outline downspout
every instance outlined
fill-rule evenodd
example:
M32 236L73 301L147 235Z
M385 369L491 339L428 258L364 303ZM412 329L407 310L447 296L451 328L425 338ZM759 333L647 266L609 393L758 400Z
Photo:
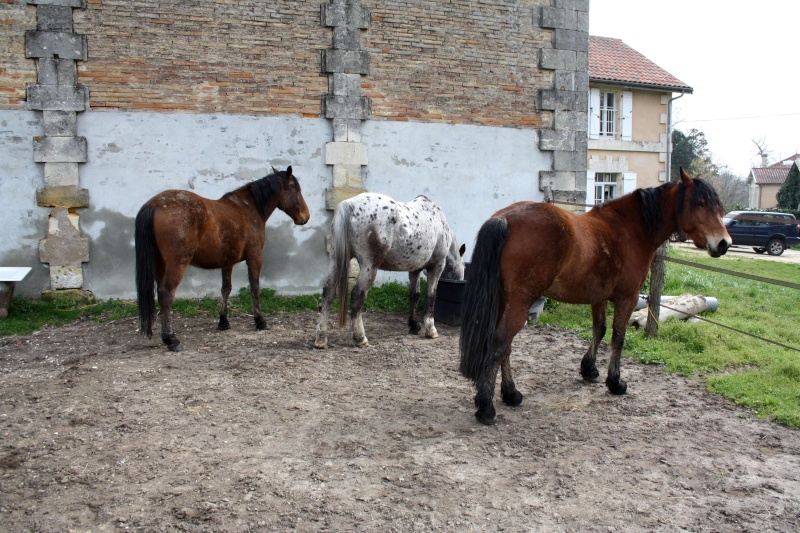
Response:
M672 142L671 144L672 126L673 128L672 119L672 105L673 101L681 98L685 95L685 91L681 91L680 96L672 97L668 101L668 119L667 124L668 132L667 143L667 157L666 182L672 181L671 170Z

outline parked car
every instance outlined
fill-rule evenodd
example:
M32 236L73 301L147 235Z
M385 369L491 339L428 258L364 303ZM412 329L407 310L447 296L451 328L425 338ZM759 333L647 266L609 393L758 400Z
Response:
M733 211L724 216L723 221L732 239L734 246L751 246L758 253L766 252L775 256L781 255L789 246L800 245L800 227L797 220L793 214L787 213L748 211Z

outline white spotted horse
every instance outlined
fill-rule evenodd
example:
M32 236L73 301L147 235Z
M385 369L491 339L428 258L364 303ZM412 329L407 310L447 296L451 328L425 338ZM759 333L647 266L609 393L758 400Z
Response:
M340 327L345 325L347 316L348 267L352 257L357 260L360 269L351 297L351 318L354 343L359 346L368 346L361 314L368 291L374 283L378 270L409 272L410 333L417 334L421 329L416 313L420 290L420 275L424 269L427 277L426 305L423 322L427 338L439 337L434 324L433 311L439 278L464 280L463 244L459 250L455 235L440 207L425 196L419 196L410 202L403 203L381 194L363 193L338 204L332 224L329 272L323 291L315 343L315 348L326 348L328 344L327 334L328 312L331 301L338 289L339 299L338 319Z

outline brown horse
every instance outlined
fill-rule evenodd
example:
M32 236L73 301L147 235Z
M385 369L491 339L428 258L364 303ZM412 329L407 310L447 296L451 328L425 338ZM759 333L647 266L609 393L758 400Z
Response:
M724 254L732 242L721 219L724 212L717 192L703 179L693 179L681 169L681 181L647 189L639 189L630 194L596 207L583 215L576 215L549 204L529 202L515 203L495 213L480 229L473 254L463 302L460 342L460 372L476 384L476 419L490 425L495 419L493 400L497 370L501 368L501 392L504 403L513 406L521 405L523 398L513 382L510 364L511 341L526 322L530 305L542 295L558 301L592 305L593 339L581 362L580 373L586 381L597 382L596 353L606 331L607 303L612 302L614 309L611 345L606 384L612 394L625 394L627 386L620 376L620 360L628 320L638 300L638 296L656 250L678 228L699 244L703 243L712 258Z
M161 309L162 339L170 351L182 351L183 347L173 331L171 310L176 290L190 264L205 269L222 269L222 304L218 328L223 331L230 327L227 316L233 265L244 260L247 265L256 328L261 330L270 328L261 312L259 282L267 220L276 208L282 210L298 225L306 224L310 215L298 182L289 166L286 171L279 171L273 167L273 173L226 194L218 200L209 200L188 191L170 190L158 194L145 203L137 215L135 225L136 279L139 313L140 332L150 338L155 317L154 283L157 287L158 301Z

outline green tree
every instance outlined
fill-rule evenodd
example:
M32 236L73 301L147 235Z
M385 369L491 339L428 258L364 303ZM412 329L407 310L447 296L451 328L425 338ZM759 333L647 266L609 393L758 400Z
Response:
M777 194L778 206L780 209L792 212L796 214L800 214L800 170L795 162L792 166L787 178Z
M675 180L679 179L679 166L691 174L717 174L717 169L712 160L708 150L707 141L703 132L693 128L686 134L679 130L673 130L671 138L672 144L671 175L671 180Z

